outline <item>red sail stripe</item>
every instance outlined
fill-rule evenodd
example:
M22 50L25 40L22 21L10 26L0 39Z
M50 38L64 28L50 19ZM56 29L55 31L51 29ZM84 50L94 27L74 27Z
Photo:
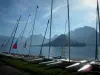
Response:
M13 45L13 49L17 49L17 45L16 43Z

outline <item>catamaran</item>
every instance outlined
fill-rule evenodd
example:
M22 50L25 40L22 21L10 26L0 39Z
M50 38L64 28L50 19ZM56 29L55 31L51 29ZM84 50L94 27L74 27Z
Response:
M95 66L100 66L100 62L98 58L98 45L97 38L98 40L97 33L98 33L97 30L98 24L99 26L99 43L100 41L100 21L99 8L99 4L98 0L97 1L97 5L96 14L97 12L96 21L96 47L95 56L95 60L93 61L91 61L79 69L78 72L84 72L95 71L96 70L97 72L97 67Z
M22 58L22 57L25 57L23 55L20 55L20 53L18 52L18 48L20 48L23 37L30 17L30 13L26 22L26 24L25 24L24 28L17 39L14 45L13 45L13 49L16 49L17 52L17 55L13 56L14 58ZM20 39L20 37L22 38ZM18 42L20 42L18 43ZM20 39L20 40L19 39ZM19 44L19 45L18 45ZM24 48L25 48L25 47Z
M52 21L52 14L53 4L53 0L51 0L51 11L50 20L48 20L46 29L43 40L41 47L40 53L39 56L41 57L42 56L41 62L44 61L48 61L52 60L52 57L50 56L51 46L51 33ZM45 37L49 23L50 21L50 29L49 42L49 49L48 54L48 58L45 57L45 59L42 55L42 49Z
M2 53L3 55L8 56L13 56L11 52L14 40L16 34L19 24L19 23L21 19L21 14L19 18L20 19L18 19L13 31L11 34L11 35L5 44L4 46L5 48L10 40L11 40L11 42L9 50L6 54L4 53ZM16 47L15 45L14 47ZM17 42L16 41L16 43L17 43Z
M97 44L98 46L97 38L98 40L97 36L98 32L97 33L97 28L98 26L97 25L99 24L99 39L100 37L100 23L99 10L99 5L98 0L97 1L97 8L96 12L97 12L96 25L96 47L95 56L95 60L88 60L90 61L87 60L83 62L81 61L79 62L66 67L68 69L73 68L77 69L78 72L88 72L93 71L91 72L97 71L98 66L100 66L100 61L98 59L98 48Z
M30 15L29 15L24 28L17 39L15 43L14 42L15 37L19 24L21 17L20 15L19 20L18 18L17 22L13 30L13 32L12 32L10 37L9 38L6 42L4 46L5 48L7 46L11 39L11 43L10 47L9 52L4 55L9 56L11 56L15 58L21 58L25 56L21 54L19 54L18 49L18 48L20 45L18 47L19 38L22 37L20 41L20 43L21 43L25 30L28 23L28 22ZM13 49L16 49L17 53L11 53L12 48ZM3 54L4 54L4 53L3 52Z
M32 27L32 33L30 40L29 47L28 57L22 58L27 61L31 61L36 57L34 56L33 56L30 54L31 52L30 53L31 49L33 38L34 29L37 16L37 11L39 7L37 5L36 8L34 20ZM26 41L24 45L25 47L26 43ZM31 31L29 32L30 34L31 32Z
M69 48L69 53L68 54L69 54L69 58L68 59L55 59L55 60L53 60L53 62L50 62L50 63L47 62L47 65L57 65L58 64L58 65L62 63L63 64L63 62L70 62L71 61L72 62L73 60L70 60L70 17L69 17L69 0L67 0L67 10L68 10L68 48ZM64 52L66 52L62 49L62 55L64 55ZM67 22L65 23L65 33L64 34L66 33L66 24ZM44 63L46 63L45 61ZM67 20L66 20L67 21Z

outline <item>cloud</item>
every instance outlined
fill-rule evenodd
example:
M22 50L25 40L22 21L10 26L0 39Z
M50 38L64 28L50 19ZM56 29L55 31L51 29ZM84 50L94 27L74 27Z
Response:
M74 5L73 9L76 10L84 10L82 9L87 10L85 9L91 10L92 8L92 10L96 8L97 4L97 0L78 0L77 4ZM99 7L100 5L100 0L98 0L99 2Z
M96 19L96 13L90 12L89 11L87 18L88 16L87 20L90 21L95 21Z
M71 27L71 30L74 30L80 27L84 27L85 25L82 23L80 23L76 25Z
M96 7L96 0L81 0L81 4L83 4L85 6L94 7L92 8Z
M95 28L96 24L96 13L94 12L88 12L84 18L83 21L83 25L85 26L89 26ZM81 23L81 25L82 25L82 24Z
M92 8L96 8L97 4L97 0L80 0L80 4L84 6L85 7ZM100 4L100 0L98 0L99 2L99 6Z
M75 25L71 27L71 30L73 30L80 27L89 26L95 28L96 22L96 12L90 11L89 11L85 14L84 15L80 21L78 19L78 23L74 24Z
M31 26L33 23L34 17L36 6L37 5L39 5L39 8L36 22L35 29L35 33L39 33L43 34L47 22L47 18L51 17L50 16L50 11L51 7L50 9L51 1L49 0L43 0L41 3L41 0L29 0L31 1L26 0L22 1L24 0L17 0L19 1L14 0L14 1L10 3L9 10L7 7L7 11L4 7L3 9L3 14L1 11L0 14L2 16L1 21L6 24L2 24L6 26L5 27L9 26L9 28L14 26L16 22L16 19L18 19L19 15L22 14L22 18L20 22L19 28L20 28L19 30L21 31L23 29L27 19L28 15L29 14L33 15L30 18L27 29L26 35L28 34L27 32L29 31L32 26ZM96 0L69 0L70 2L70 17L72 20L71 19L71 24L72 30L76 28L88 25L88 26L92 26L94 25L95 27L95 18L96 14L95 16L96 8L95 10L96 4ZM63 33L64 29L65 21L67 16L66 1L67 0L54 0L53 13L53 24L52 31L54 35L54 32L58 34ZM4 13L5 11L8 13ZM2 6L4 6L3 4ZM3 22L4 20L5 22ZM9 30L11 30L10 28ZM94 24L91 24L92 23Z
M54 8L52 12L53 12L53 14L60 10L60 9L65 7L66 5L65 3L64 5L56 6L58 7ZM50 16L50 12L49 12L42 17L44 18L48 18L46 17Z

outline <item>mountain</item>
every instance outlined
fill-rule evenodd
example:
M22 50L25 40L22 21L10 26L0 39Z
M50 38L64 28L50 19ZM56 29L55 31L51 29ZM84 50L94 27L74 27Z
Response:
M0 45L4 44L8 42L9 43L13 42L12 41L12 39L13 37L10 38L9 36L0 35ZM14 42L18 39L15 37L14 40ZM8 41L9 39L9 42Z
M6 45L6 50L8 48L9 49L11 45L12 39L13 37L6 36L2 35L0 35L0 47L3 47L1 46ZM21 44L20 41L22 37L17 38L19 37L15 37L13 43L14 44L18 39L18 46L20 42L20 46L23 46L24 43L26 39L27 38L23 37Z
M56 39L59 35L54 35L51 39L52 41Z
M34 35L32 36L32 35L27 38L27 42L29 45L31 38L32 37L32 45L38 45L42 44L44 36L41 35L43 34L37 34L39 35ZM52 40L56 39L58 36L59 35L55 35L50 39ZM48 43L49 41L49 39L45 38L44 43Z
M10 38L7 36L0 35L0 45L2 45L5 41L6 43L6 39Z
M18 39L18 45L20 43L20 47L22 47L26 40L28 46L30 44L30 40L32 36L32 45L38 45L42 44L43 38L44 38L40 33L39 35L35 35L27 37L28 38L24 37L23 38L21 44L20 42L22 37L21 35L19 38L15 37L14 42ZM9 37L9 36L0 35L0 47L3 43L4 44L8 41ZM45 38L44 44L45 43L49 42L49 39ZM52 37L52 41L53 40L56 38L57 38L58 35L56 35ZM12 39L12 37L8 43L8 46L10 46Z
M9 42L8 42L9 36L0 35L0 49L1 51L5 51L8 50L10 48L11 42L12 40L11 39L13 38L11 37L11 39L9 40ZM6 44L6 47L3 46ZM14 41L16 40L16 37ZM7 44L6 43L7 43Z
M71 39L73 39L79 42L84 42L88 45L95 45L96 43L96 30L94 28L87 26L79 28L78 28L73 31L71 31ZM98 33L98 35L99 35L99 34Z
M96 30L94 28L87 26L79 28L78 28L72 31L71 32L71 46L86 45L84 44L89 45L95 45L96 43ZM52 40L51 45L54 46L61 46L65 45L68 46L68 37L65 35L64 34L60 35L61 36L55 35L53 38L52 36ZM40 34L38 35L33 35L32 38L32 45L41 45L43 40L43 36ZM0 44L1 46L4 42L5 44L5 41L7 41L9 37L7 36L0 35ZM26 40L27 40L27 45L29 45L31 36L30 36L27 38L24 37L24 38L21 45L23 45ZM49 45L48 41L49 43L49 39L45 38L44 44L45 43L44 45ZM15 38L14 42L15 42L17 38ZM9 45L11 43L11 39L10 41ZM22 37L18 38L21 39L21 38Z
M32 45L37 45L42 44L43 39L44 37L40 34L38 35L33 35L33 37L32 35L29 37L27 39L27 43L29 44L31 40L31 36L32 37L32 41ZM46 37L44 43L47 43L48 41L48 39Z
M62 34L55 39L56 40L51 41L51 46L68 46L68 36L67 36L63 34ZM84 43L80 43L75 40L70 39L70 45L73 46L85 46L85 44ZM47 44L44 44L44 46L49 46L49 43L45 43Z

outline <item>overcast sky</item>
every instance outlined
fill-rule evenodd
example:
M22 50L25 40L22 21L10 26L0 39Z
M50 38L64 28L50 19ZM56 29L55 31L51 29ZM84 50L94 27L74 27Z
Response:
M16 20L20 17L18 16L22 15L22 18L19 25L19 28L18 28L16 36L19 36L19 34L24 27L29 14L31 15L28 23L26 31L24 36L29 36L28 33L32 27L33 22L34 18L35 11L37 4L39 7L37 14L36 22L35 26L35 30L34 34L42 34L44 33L47 22L47 21L50 17L50 10L51 0L0 0L0 35L10 35L16 23ZM70 4L70 18L71 26L71 30L73 30L80 27L87 26L94 27L95 29L95 25L96 9L96 0L69 0ZM53 9L53 17L52 32L52 36L56 34L59 34L57 35L64 33L65 22L67 17L67 10L66 3L67 5L66 1L68 0L54 0Z

